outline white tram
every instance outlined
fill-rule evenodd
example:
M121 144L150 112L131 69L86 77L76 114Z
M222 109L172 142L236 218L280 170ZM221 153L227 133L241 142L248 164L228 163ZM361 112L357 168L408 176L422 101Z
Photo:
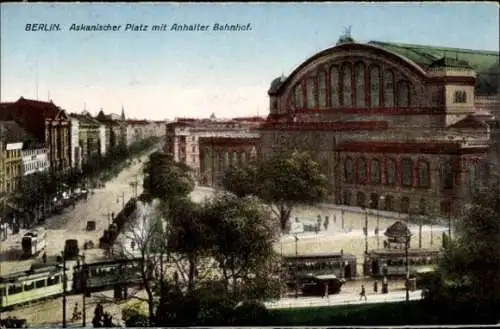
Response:
M406 276L406 254L405 249L378 249L370 251L369 257L371 268L371 273L373 277L392 276ZM438 266L440 251L439 249L419 248L410 248L408 251L408 269L411 275L422 269L433 269Z
M62 268L56 265L51 265L38 268L33 268L29 270L10 274L6 276L0 277L0 311L11 309L14 307L39 300L49 298L53 298L62 295L63 291L62 280L63 272Z

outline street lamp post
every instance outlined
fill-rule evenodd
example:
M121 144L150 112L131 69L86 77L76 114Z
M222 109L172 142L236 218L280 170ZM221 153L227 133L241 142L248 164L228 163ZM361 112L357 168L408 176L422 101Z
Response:
M125 202L124 202L125 200L124 193L123 191L121 195L117 197L117 203L119 203L121 197L122 203L122 208L123 210L125 206Z
M377 241L377 249L381 248L380 247L380 236L379 232L380 228L380 219L379 210L377 210L377 225L376 229ZM380 203L383 203L386 197L382 196L380 198ZM378 207L379 209L382 207Z
M66 298L67 292L67 287L66 266L66 256L64 250L61 254L62 256L63 268L63 272L62 283L63 287L62 306L62 318L63 316L62 323L62 327L66 329L66 310L67 302Z
M409 302L409 266L408 262L409 258L408 255L409 243L410 235L407 231L407 233L405 237L405 274L406 278L405 282L406 298L406 302Z
M364 248L365 257L368 253L368 209L365 207L363 207L365 211L365 222L364 226L365 244L365 250Z
M87 270L85 267L85 254L81 253L83 254L78 256L80 260L81 259L82 263L80 267L79 265L80 277L80 286L82 290L82 327L86 327L86 305L87 283Z
M295 246L296 264L296 269L295 267L296 274L296 283L295 298L298 298L299 286L299 272L298 268L299 264L298 259L298 242L299 238L298 238L297 234L294 235L295 241Z

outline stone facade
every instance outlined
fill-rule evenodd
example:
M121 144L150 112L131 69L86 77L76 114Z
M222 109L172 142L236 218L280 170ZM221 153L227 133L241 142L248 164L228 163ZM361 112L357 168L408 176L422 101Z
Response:
M29 134L45 145L49 150L49 157L51 172L55 177L60 177L68 173L71 167L70 127L69 118L64 110L60 108L51 102L46 102L24 99L22 96L18 101L11 103L3 104L0 114L0 120L14 120Z
M303 63L287 77L282 76L274 80L268 93L270 98L270 115L260 129L262 154L266 156L280 149L304 149L310 151L322 166L330 179L330 200L335 203L412 213L447 216L455 213L474 187L488 179L486 167L491 131L478 114L474 101L475 72L463 62L449 64L447 59L422 67L402 56L375 45L349 42L340 44L314 55Z
M248 136L246 137L203 137L199 138L200 160L200 166L199 183L202 185L214 186L215 187L220 185L220 180L225 171L232 167L244 165L260 155L260 138Z
M213 117L210 119L184 119L180 118L173 122L166 124L166 139L164 151L173 155L175 160L187 164L193 171L194 176L199 180L202 178L201 165L201 148L200 139L213 138L226 138L238 140L253 139L259 138L259 133L257 129L260 123L264 121L262 118L237 118L229 120L217 120Z
M32 174L44 172L49 172L50 168L49 153L47 148L39 148L33 149L22 149L21 154L23 169L23 176L27 176Z
M81 160L82 164L86 164L91 159L96 157L100 155L101 148L100 129L101 124L96 120L92 118L90 114L87 113L83 114L71 114L70 118L78 120L78 144L81 151Z

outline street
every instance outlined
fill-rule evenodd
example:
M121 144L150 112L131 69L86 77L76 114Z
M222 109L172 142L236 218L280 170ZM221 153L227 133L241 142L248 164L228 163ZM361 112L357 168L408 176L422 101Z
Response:
M86 240L92 240L97 248L99 238L107 227L109 223L108 218L109 214L113 213L117 214L122 209L122 205L134 196L134 190L129 184L136 179L136 175L142 173L142 167L147 156L143 156L140 162L136 162L131 166L120 173L117 177L106 183L106 187L101 189L95 189L94 194L90 194L87 201L83 200L77 201L75 209L69 207L65 209L63 213L47 219L43 225L47 233L47 255L49 260L53 260L64 249L65 239L78 239L80 250L83 251L83 245ZM1 263L0 270L0 275L28 269L37 258L33 258L26 260L20 260L21 254L21 239L26 230L22 230L16 235L9 235L7 240L1 243L0 256ZM103 257L102 249L94 249L85 251L86 259L90 261ZM96 221L96 231L85 231L88 220ZM140 180L137 190L139 195L142 191L142 183Z

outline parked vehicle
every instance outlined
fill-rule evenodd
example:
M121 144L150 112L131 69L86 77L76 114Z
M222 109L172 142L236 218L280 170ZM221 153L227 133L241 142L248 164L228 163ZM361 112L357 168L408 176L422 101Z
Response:
M64 253L65 257L67 260L76 258L79 254L78 240L74 239L69 239L65 241Z

